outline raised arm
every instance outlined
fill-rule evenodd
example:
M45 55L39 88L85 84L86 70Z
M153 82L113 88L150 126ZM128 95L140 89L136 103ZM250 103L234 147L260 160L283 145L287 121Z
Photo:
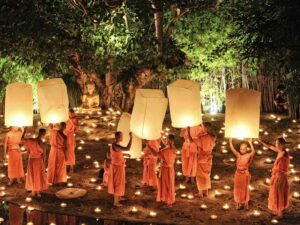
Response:
M187 131L189 140L191 142L193 142L193 139L190 133L190 127L187 127Z
M249 144L251 149L251 155L254 155L255 153L255 151L252 141L251 137L250 139L248 139Z
M158 154L158 152L154 149L147 143L147 146L154 156L157 156Z
M130 139L128 145L125 147L122 146L118 144L114 143L112 145L113 150L116 151L129 151L131 147L132 141L132 134L130 131L129 136L130 134Z
M259 138L258 140L263 146L276 152L278 152L277 148L275 146L268 143Z
M27 129L27 127L24 127L23 133L21 139L23 141L25 137Z
M232 138L229 139L230 148L233 153L236 157L239 157L239 153L238 152L233 145L232 140Z

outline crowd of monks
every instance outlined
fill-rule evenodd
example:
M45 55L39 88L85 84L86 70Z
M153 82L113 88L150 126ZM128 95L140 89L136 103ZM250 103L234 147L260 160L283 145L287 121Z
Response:
M48 169L46 174L45 163L45 142L46 129L41 128L36 138L26 138L26 128L22 130L16 127L12 127L5 137L4 146L4 155L8 157L8 185L12 185L16 180L19 184L24 176L22 155L20 149L20 143L26 147L28 155L27 173L25 187L34 196L40 197L42 192L52 185L67 182L67 166L72 173L75 163L75 149L76 145L75 134L79 123L71 109L68 121L50 126L50 151L48 159ZM207 122L198 126L181 129L180 135L184 140L182 147L182 173L186 178L186 182L195 183L198 190L197 197L207 197L209 189L211 189L211 171L213 163L212 152L215 146L216 138L211 131L211 124ZM143 151L143 183L156 191L156 201L163 202L166 208L172 207L175 202L175 174L174 165L176 158L176 150L174 144L175 136L170 134L166 137L155 140L146 140L146 145ZM122 146L123 132L115 132L115 139L106 155L103 165L104 172L103 177L103 185L107 187L108 193L114 196L114 206L118 207L122 206L121 201L125 193L126 174L125 169L126 158L130 157L129 151L133 136L130 132L130 140L127 146ZM276 152L277 156L273 167L268 200L268 208L278 216L282 216L282 211L288 207L289 201L289 194L288 171L290 158L284 147L286 141L282 138L278 138L273 146L259 139L264 146ZM250 197L249 185L251 176L248 168L254 157L255 151L251 139L241 144L238 150L234 147L231 138L229 141L231 150L236 157L236 171L234 177L234 199L237 204L237 209L247 208ZM156 169L159 164L159 173Z

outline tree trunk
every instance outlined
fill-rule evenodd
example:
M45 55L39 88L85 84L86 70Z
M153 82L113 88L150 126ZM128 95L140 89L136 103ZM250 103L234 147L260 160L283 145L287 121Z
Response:
M154 0L152 3L152 8L154 9L154 13L155 31L155 36L157 40L158 44L157 45L157 51L159 56L162 57L163 55L163 14L162 10L160 10L157 6L157 5Z

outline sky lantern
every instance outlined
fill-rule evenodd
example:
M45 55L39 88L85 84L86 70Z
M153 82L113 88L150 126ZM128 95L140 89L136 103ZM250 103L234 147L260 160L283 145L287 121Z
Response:
M20 83L13 83L8 85L7 85L6 89L5 102L5 125L8 126L15 126L19 127L24 126L32 126L33 124L33 102L32 87L30 84Z
M123 141L121 142L121 146L127 146L128 143L130 138L129 134L130 130L130 125L131 115L128 113L123 112L121 116L117 127L117 131L121 131L123 134ZM142 140L133 134L132 141L132 143L129 154L131 155L131 158L140 158L142 153Z
M170 109L171 118L172 122L172 126L178 128L184 128L189 126L192 127L198 125L202 123L201 103L200 94L200 84L197 82L189 80L182 80L180 79L167 86Z
M53 79L45 80L38 82L38 102L40 111L41 119L42 123L58 123L62 122L67 121L68 117L68 109L69 103L67 91L67 88L64 82L61 78L55 78Z
M156 89L137 89L130 123L130 130L138 137L142 139L153 140L160 138L161 134L162 126L166 111L168 102L167 97L166 99L162 90Z
M226 102L225 125L225 137L237 138L241 139L246 138L258 138L259 134L260 111L261 97L261 93L257 91L249 89L241 88L237 88L235 89L231 89L226 92Z

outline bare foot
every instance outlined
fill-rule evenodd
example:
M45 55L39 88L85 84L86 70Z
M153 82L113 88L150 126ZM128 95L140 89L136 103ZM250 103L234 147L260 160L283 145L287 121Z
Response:
M123 205L119 203L115 203L114 206L117 207L122 207Z
M203 194L199 192L200 193L196 193L195 196L201 198L203 197Z
M10 181L6 184L9 186L11 186L13 184L13 180L8 180Z
M22 181L18 179L17 182L18 184L22 184Z
M164 205L163 208L172 208L174 206L171 204L166 204L168 205Z

